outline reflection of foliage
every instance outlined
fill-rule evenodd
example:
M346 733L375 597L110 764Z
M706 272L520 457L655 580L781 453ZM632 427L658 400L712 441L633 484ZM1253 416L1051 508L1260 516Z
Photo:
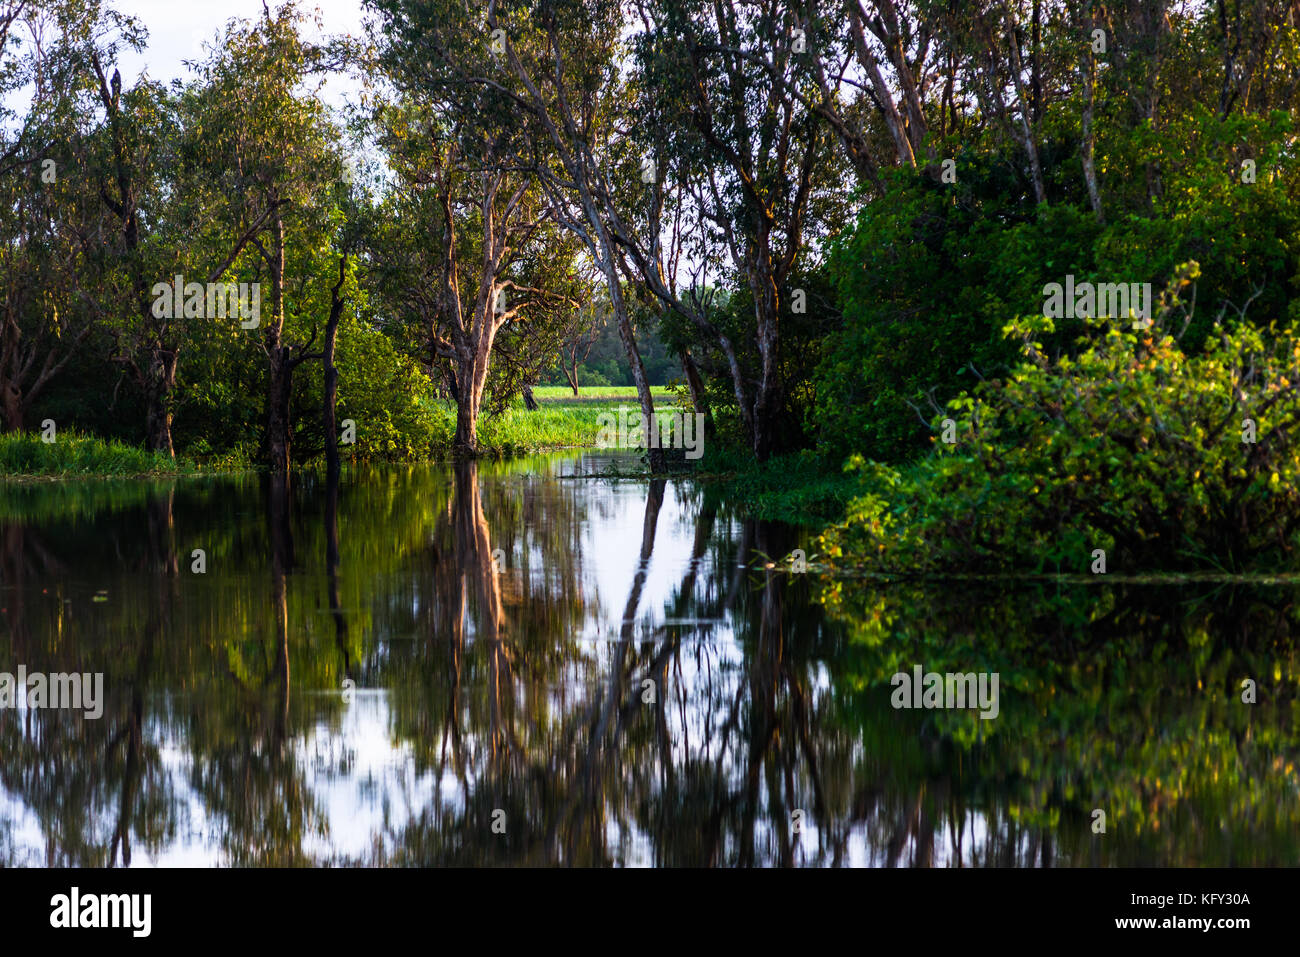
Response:
M1298 846L1296 608L1289 587L1199 593L1187 587L997 591L822 582L753 561L806 545L787 527L739 520L733 508L696 483L555 479L560 467L541 457L519 462L354 473L340 493L338 574L331 584L325 560L327 488L309 474L298 479L286 533L262 512L263 490L247 478L168 483L140 503L93 502L93 521L52 518L0 528L0 583L4 589L0 659L47 671L103 670L108 700L102 722L43 713L27 727L0 711L0 860L98 864L173 851L197 827L208 853L237 864L379 863L784 864L1274 863L1294 859ZM889 677L918 663L933 671L998 671L1001 715L989 722L964 713L893 710ZM364 691L384 743L357 740L337 690L346 674ZM383 814L362 844L336 807L349 790ZM591 536L616 535L634 570L612 587ZM29 808L49 849L19 844L26 822L9 808ZM1239 704L1239 681L1249 675L1259 683L1259 705ZM1091 808L1108 811L1108 835L1095 839L1088 829ZM376 757L396 765L397 784L361 767ZM207 577L188 570L192 547L207 549ZM505 834L490 830L495 809L506 812ZM793 812L802 810L808 831L793 833Z
M1297 777L1300 659L1288 638L1299 616L1290 590L1193 593L1177 588L1096 589L1079 586L1056 592L951 589L893 586L880 591L826 583L820 597L832 618L846 625L851 652L837 677L846 721L862 725L868 762L912 779L912 789L958 765L967 799L978 804L989 787L1008 794L1007 814L1023 824L1055 830L1062 818L1076 823L1064 833L1090 838L1087 826L1092 808L1106 810L1116 860L1131 864L1170 861L1281 863L1300 853L1300 781ZM935 672L999 672L1001 715L988 721L966 711L894 711L890 703L890 677L917 664ZM1240 681L1248 676L1258 683L1258 705L1242 704ZM1089 857L1086 842L1067 851Z

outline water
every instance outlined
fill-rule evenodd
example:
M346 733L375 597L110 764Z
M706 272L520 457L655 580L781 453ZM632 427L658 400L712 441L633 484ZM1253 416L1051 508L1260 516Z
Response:
M103 717L28 706L0 709L0 863L23 865L489 864L995 866L1295 864L1300 857L1298 591L1292 584L884 585L765 567L810 542L794 528L747 520L712 487L685 479L654 483L601 476L635 460L590 452L475 466L372 470L346 476L335 496L318 477L299 475L287 500L256 476L157 483L68 483L3 489L0 512L0 671L104 673ZM894 709L891 678L913 670L998 673L999 715L986 721L970 710ZM1241 702L1243 679L1256 682L1256 704Z

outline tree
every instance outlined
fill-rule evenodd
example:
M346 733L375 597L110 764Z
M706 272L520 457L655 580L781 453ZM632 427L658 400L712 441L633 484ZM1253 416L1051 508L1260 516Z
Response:
M301 289L303 277L317 272L316 254L327 236L333 186L342 177L342 160L334 145L340 137L317 96L301 89L320 61L321 51L303 41L298 32L301 17L290 3L250 25L231 24L218 51L201 67L201 81L185 100L189 197L201 220L211 230L209 283L221 278L247 249L257 255L256 273L270 278L269 318L258 317L267 361L266 454L273 473L289 472L292 431L290 409L294 370L304 362L322 358L309 350L318 335L316 324L306 344L285 343L290 287Z
M0 7L0 91L18 93L30 86L30 105L16 128L9 124L18 117L6 106L0 108L0 268L4 293L0 306L0 407L5 431L22 430L29 409L80 350L102 317L101 289L106 280L104 211L90 179L73 171L94 167L87 141L91 133L87 59L114 55L121 42L139 46L139 25L94 3L27 4L19 2ZM25 36L32 52L20 56Z
M667 155L677 164L696 217L693 225L725 259L726 272L745 283L754 305L752 334L760 359L756 382L747 382L732 349L727 349L737 404L755 456L761 461L783 450L785 400L781 353L782 313L794 291L788 281L815 251L807 248L807 232L826 223L828 188L836 173L827 129L804 95L797 94L796 17L779 2L699 4L691 0L665 0L642 8L646 35L636 44L643 106ZM766 54L775 71L759 64Z
M408 269L389 275L389 290L415 307L425 327L422 338L432 362L447 361L458 414L454 446L459 456L477 455L477 425L489 384L494 355L510 360L493 393L494 410L519 393L554 355L556 330L565 311L578 308L574 244L562 235L553 210L534 175L535 159L527 127L519 123L511 102L492 89L448 81L445 74L409 59L396 45L387 49L382 61L408 100L381 109L382 143L400 177L392 198L398 226L390 235ZM499 341L513 346L502 351Z
M602 330L605 318L597 310L594 303L589 303L585 308L573 312L564 327L560 356L558 364L575 397L579 396L578 368L587 359Z
M613 167L627 158L630 144L615 124L625 101L620 69L625 21L621 4L607 0L578 0L534 6L522 2L490 3L482 12L453 3L415 3L408 0L370 0L380 15L389 58L430 87L473 87L491 93L497 102L508 103L515 119L528 121L535 174L556 220L578 237L603 280L637 388L642 415L649 422L654 416L653 401L626 304L617 205L619 190ZM651 467L662 468L661 450L650 448Z

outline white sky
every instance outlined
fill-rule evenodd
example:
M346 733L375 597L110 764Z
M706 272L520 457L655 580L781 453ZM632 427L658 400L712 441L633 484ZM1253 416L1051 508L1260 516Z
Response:
M108 0L108 7L137 18L148 28L147 46L141 55L127 49L120 54L119 64L125 88L132 86L146 69L151 78L165 84L174 79L189 79L189 74L182 61L203 59L203 42L211 43L230 19L256 20L262 14L262 0L226 0L218 4L194 3L185 0ZM362 5L360 0L308 0L299 4L299 10L306 15L308 22L303 28L304 37L317 42L327 35L348 34L360 36L362 32ZM330 77L322 94L329 104L338 108L347 99L353 99L358 85L345 77ZM316 30L314 11L319 11L322 29ZM269 2L272 11L279 6L279 2Z

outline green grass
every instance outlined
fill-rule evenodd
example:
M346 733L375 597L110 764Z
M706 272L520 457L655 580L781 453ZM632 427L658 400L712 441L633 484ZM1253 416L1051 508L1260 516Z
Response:
M635 386L600 386L580 387L580 395L575 398L569 386L545 386L533 388L533 395L541 402L570 401L568 402L613 399L626 399L633 403L637 402L637 391ZM651 386L651 393L656 399L673 397L668 386Z
M478 425L478 434L481 450L485 454L500 456L518 455L527 452L594 446L599 429L597 420L600 412L605 410L606 404L593 402L571 405L547 402L538 411L530 412L520 406L511 408L498 416L481 418Z
M55 442L46 443L37 432L0 434L0 478L9 479L152 476L172 475L198 472L198 465L184 458L172 459L166 455L123 443L80 434L70 429L57 431Z
M573 401L571 390L563 389L567 396L552 398L538 397L541 408L529 413L519 401L500 416L479 418L478 431L481 452L486 455L503 456L570 448L591 448L595 446L599 428L599 417L602 412L616 411L621 407L636 411L635 389L631 387L613 387L618 394L611 396L592 396ZM656 392L657 409L666 413L670 411L672 394L664 389ZM450 424L454 430L454 409L449 402ZM452 434L447 434L446 445L450 449Z
M241 448L216 456L170 458L130 444L83 435L70 428L58 430L56 442L45 444L38 433L0 434L0 480L12 481L69 478L171 476L253 468L250 448ZM559 386L536 390L543 403L538 411L528 412L520 400L500 416L482 416L477 424L481 454L491 457L507 457L536 452L595 447L601 413L625 408L630 412L638 410L633 386L586 390L581 399L573 400L571 390ZM435 400L437 424L429 452L437 459L451 454L455 425L455 405L447 400ZM668 415L673 409L674 394L664 387L655 387L657 409ZM600 391L613 394L596 395Z

